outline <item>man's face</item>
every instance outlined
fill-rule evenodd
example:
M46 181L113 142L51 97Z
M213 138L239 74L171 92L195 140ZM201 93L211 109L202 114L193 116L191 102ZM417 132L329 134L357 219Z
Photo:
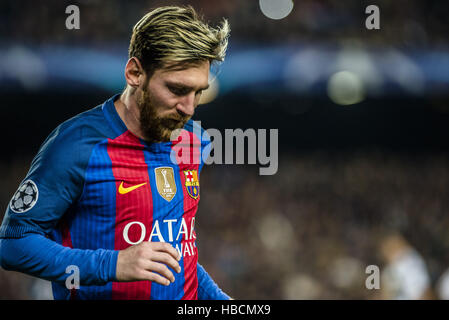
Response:
M192 66L187 67L182 70L175 70L159 69L155 71L144 88L141 96L137 102L140 114L140 124L141 130L146 140L156 142L163 142L170 141L171 134L174 130L182 128L188 120L192 117L197 106L203 90L207 89L208 85L209 65L209 61L204 61Z

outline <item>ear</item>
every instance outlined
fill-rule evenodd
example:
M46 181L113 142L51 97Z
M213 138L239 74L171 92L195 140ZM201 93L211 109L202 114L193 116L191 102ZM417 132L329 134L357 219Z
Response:
M135 57L131 57L128 61L125 67L125 73L124 71L126 81L129 86L136 88L141 84L144 78L145 73L139 60Z

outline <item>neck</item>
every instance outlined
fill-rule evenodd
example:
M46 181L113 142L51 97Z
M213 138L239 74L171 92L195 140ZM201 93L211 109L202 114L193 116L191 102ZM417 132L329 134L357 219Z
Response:
M117 112L122 120L129 131L139 138L144 139L143 133L140 128L139 116L139 112L135 97L133 93L129 87L127 87L118 99L114 103Z

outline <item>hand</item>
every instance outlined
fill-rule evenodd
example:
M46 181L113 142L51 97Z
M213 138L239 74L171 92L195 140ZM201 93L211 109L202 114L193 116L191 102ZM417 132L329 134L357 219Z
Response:
M167 266L179 273L181 269L178 262L181 258L177 250L171 244L164 242L150 242L144 241L137 245L132 246L119 252L117 261L116 276L117 281L124 282L144 280L153 281L162 285L168 285L175 280L174 276Z

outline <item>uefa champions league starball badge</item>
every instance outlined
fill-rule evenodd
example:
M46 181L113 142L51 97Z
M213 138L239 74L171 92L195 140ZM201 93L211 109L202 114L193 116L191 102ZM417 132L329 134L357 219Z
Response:
M10 202L10 208L13 212L18 213L23 213L31 209L36 203L38 199L38 189L35 183L31 180L25 180L20 186L14 195Z

